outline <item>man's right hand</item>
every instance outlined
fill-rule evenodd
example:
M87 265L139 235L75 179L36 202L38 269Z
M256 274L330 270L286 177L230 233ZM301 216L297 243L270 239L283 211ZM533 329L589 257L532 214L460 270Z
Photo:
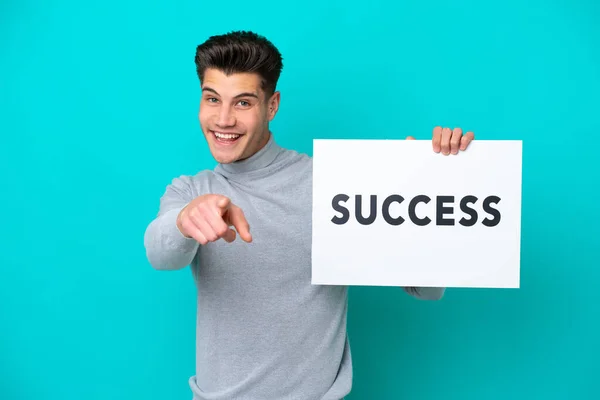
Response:
M236 229L243 241L250 242L253 240L249 230L249 225L242 210L237 206L231 203L231 200L225 196L213 194L208 194L197 197L181 210L177 218L177 227L186 238L193 238L202 245L222 239L228 242L232 242L236 239ZM235 229L231 229L232 225Z

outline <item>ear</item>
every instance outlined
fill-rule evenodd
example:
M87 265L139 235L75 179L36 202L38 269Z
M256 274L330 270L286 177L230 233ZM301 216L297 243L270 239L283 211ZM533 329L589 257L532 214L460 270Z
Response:
M267 113L268 111L268 117L269 121L273 120L279 108L280 100L280 93L281 92L277 91L269 98L267 106L268 106Z

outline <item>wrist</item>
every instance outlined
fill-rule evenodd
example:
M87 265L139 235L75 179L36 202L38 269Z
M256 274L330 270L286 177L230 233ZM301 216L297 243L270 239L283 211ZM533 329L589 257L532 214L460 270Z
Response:
M176 220L176 225L178 229L183 236L187 238L192 238L186 234L185 235L184 229L182 225L182 218L187 208L187 204L185 207L181 209L181 210L178 214Z

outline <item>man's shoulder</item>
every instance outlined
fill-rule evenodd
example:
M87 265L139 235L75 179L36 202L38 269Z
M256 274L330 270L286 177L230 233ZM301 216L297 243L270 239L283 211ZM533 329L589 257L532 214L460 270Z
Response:
M216 175L215 171L209 169L205 169L197 172L193 174L184 174L177 176L173 178L172 183L177 183L179 182L187 184L196 184L210 181L215 179Z
M285 149L283 150L284 157L291 165L295 165L296 167L307 168L312 168L312 157L306 153L291 149Z
M194 193L200 193L204 192L212 186L219 178L215 171L208 169L204 169L192 174L183 174L173 178L169 185L170 189L180 189L193 192Z

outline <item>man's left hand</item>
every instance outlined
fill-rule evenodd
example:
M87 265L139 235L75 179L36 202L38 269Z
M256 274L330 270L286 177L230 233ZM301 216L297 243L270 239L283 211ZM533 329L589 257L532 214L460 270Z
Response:
M456 128L452 129L448 128L443 128L438 126L433 129L432 145L434 152L446 155L453 154L458 154L459 150L462 151L466 150L471 141L474 140L474 133L470 131L463 135L462 128ZM408 136L406 140L415 140L413 136Z

